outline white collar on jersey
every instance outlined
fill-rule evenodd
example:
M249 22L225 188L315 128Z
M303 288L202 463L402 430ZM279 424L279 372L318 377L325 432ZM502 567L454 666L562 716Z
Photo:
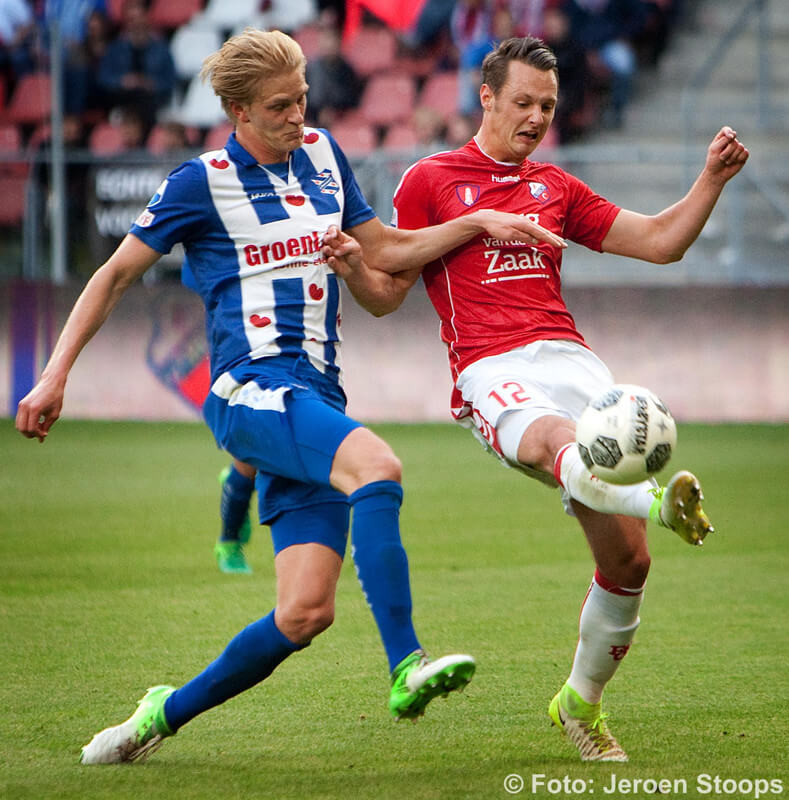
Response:
M511 167L515 167L522 165L517 162L505 162L499 161L495 159L486 152L481 146L478 140L476 135L472 137L475 144L482 154L490 160L497 164L504 166Z
M293 182L292 163L292 153L289 153L287 163L287 178L285 179L278 173L269 169L267 165L258 163L257 166L261 168L267 175L272 183L273 184L279 184L283 186L288 186Z

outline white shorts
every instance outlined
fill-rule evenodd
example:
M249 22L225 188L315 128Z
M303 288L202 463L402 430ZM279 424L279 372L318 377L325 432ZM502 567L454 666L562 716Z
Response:
M555 486L553 478L540 471L528 468L518 462L517 451L523 434L532 423L542 416L555 415L577 420L590 399L615 383L612 374L603 362L588 348L575 342L563 340L546 340L536 342L500 355L487 357L474 362L458 376L456 387L464 400L464 414L457 419L459 423L472 429L476 436L508 465L518 467L531 476Z

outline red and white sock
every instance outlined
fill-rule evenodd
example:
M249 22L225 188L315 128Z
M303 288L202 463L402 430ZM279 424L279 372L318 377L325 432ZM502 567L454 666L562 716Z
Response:
M599 703L605 686L611 679L628 651L640 621L639 612L643 594L643 586L638 588L622 588L609 581L597 570L581 610L579 625L579 639L570 676L567 682L585 701L591 704Z
M620 514L649 520L649 512L655 498L651 491L654 487L652 480L630 485L616 485L604 482L593 476L582 461L576 443L568 443L557 454L554 465L554 476L571 497L589 508L602 513Z

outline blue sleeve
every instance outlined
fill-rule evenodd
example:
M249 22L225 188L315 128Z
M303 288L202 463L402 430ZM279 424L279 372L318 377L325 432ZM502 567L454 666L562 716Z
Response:
M375 217L375 213L366 200L358 184L345 155L337 143L328 131L322 130L330 141L332 148L340 170L345 200L342 223L343 230L353 227Z
M166 254L179 242L186 244L197 238L206 230L214 210L213 202L208 188L204 167L200 159L192 159L171 172L148 203L146 208L131 227L130 232L156 251Z

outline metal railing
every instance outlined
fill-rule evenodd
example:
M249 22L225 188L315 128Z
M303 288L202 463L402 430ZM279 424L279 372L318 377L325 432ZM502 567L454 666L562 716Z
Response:
M789 284L789 267L785 255L789 232L785 189L789 184L789 167L760 159L758 153L726 189L705 231L680 263L654 269L640 262L602 256L579 247L571 247L564 258L563 276L565 283L579 285L603 282L625 284L675 283L744 284ZM68 277L78 280L88 275L106 258L169 171L195 153L180 153L164 159L143 152L110 158L98 158L86 152L65 152L66 172L87 181L85 198L73 198L71 211L82 211L82 230L72 230L68 222L64 258L68 259ZM659 147L578 145L551 150L544 157L586 180L594 190L622 206L650 213L670 205L684 195L683 174L688 149L681 145ZM52 278L51 247L53 206L57 201L46 179L45 160L32 168L28 188L28 207L23 226L23 263L19 272L28 279ZM393 193L404 170L423 153L388 154L380 152L368 158L351 162L360 186L379 217L386 223L391 219ZM691 148L697 172L703 163L704 149ZM166 266L177 266L177 258L164 262ZM70 197L68 178L65 197Z

